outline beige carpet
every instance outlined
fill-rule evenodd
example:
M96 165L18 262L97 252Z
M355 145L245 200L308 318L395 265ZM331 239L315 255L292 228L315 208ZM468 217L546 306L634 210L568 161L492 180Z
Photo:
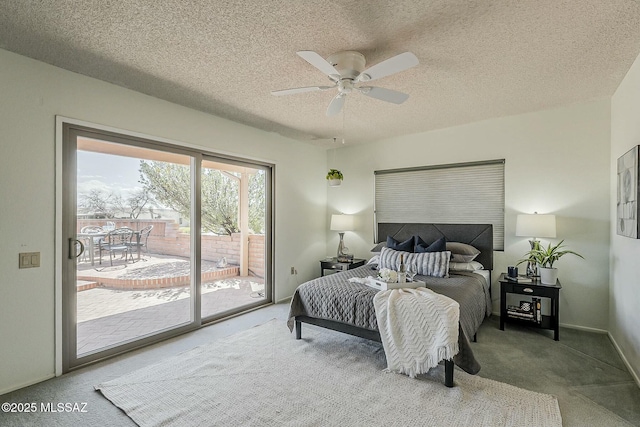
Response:
M402 375L382 372L386 364L380 344L309 326L303 328L303 340L297 341L283 322L274 320L255 328L189 351L97 386L99 391L141 426L349 426L372 425L397 426L537 426L562 426L557 400L553 396L532 392L502 383L469 375L456 368L454 389L443 386L444 370L442 366L433 369L429 375L414 380Z

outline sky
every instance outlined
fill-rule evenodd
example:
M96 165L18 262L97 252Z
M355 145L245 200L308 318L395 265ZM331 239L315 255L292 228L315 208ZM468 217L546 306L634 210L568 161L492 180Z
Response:
M122 196L125 200L135 189L141 189L142 185L138 182L140 177L139 169L140 159L78 150L77 153L77 189L78 195L86 194L93 189L98 189L102 190L108 194L112 193Z

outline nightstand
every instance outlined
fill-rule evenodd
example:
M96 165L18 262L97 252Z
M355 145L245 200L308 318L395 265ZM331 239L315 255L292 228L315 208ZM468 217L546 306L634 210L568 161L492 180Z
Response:
M507 279L506 274L502 273L499 279L501 292L500 307L500 330L504 330L505 323L512 323L526 326L552 330L554 331L554 340L559 341L559 295L561 287L559 280L557 280L555 285L542 285L538 278L533 278L533 283L520 283ZM519 318L508 314L506 298L507 294L526 295L524 296L549 298L551 305L551 311L550 315L542 315L540 322L523 318Z
M324 276L325 270L344 271L355 268L365 265L366 259L356 259L354 258L352 262L338 262L336 257L320 261L321 267L321 276Z

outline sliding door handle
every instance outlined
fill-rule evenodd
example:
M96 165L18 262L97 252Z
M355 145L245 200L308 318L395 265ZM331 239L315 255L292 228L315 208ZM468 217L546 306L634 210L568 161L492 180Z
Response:
M79 240L70 237L69 242L69 259L75 259L82 255L85 251L85 247L83 243ZM79 249L78 251L78 247L79 245Z

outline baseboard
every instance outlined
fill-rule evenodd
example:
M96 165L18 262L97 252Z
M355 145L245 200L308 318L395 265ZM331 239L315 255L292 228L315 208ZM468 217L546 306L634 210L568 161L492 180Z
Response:
M609 331L607 334L609 338L617 352L620 356L627 369L634 379L635 382L638 387L640 387L640 379L638 375L634 370L633 368L624 355L621 349Z
M55 374L49 374L45 376L38 379L28 381L8 388L3 390L0 390L0 396L32 385L51 379L55 377Z
M560 323L560 326L563 327L571 329L579 330L603 334L608 334L608 331L603 329L595 328L588 327L570 324Z
M581 330L589 332L599 333L604 334L608 334L608 331L603 329L595 328L588 327L570 324L563 323L559 323L561 327L565 327L570 329ZM500 316L500 312L496 312L494 311L493 310L492 315L497 317L498 319Z

